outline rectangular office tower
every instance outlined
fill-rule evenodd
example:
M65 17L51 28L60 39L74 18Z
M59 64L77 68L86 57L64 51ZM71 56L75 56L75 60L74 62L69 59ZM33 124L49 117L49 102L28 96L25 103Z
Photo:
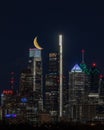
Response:
M36 48L33 48L29 49L29 60L30 68L32 72L33 78L33 89L32 87L34 94L35 92L35 97L39 102L39 104L38 104L41 110L43 110L43 79L42 64L42 57L41 50L40 50Z
M43 85L42 81L43 76L42 71L42 61L41 50L35 48L31 48L30 50L29 48L29 56L28 67L24 70L22 70L20 80L20 85L19 90L21 101L21 105L22 103L24 108L23 111L20 107L21 111L22 112L26 114L22 116L25 118L23 119L25 119L33 123L38 122L38 119L39 111L42 111L43 109Z
M45 107L46 111L50 113L52 116L56 116L56 117L58 116L59 106L59 65L58 61L59 63L59 58L58 53L56 53L52 52L54 53L49 53L49 57L48 68L48 74L46 74L45 79L46 79L45 86Z
M82 70L78 64L75 64L73 68L72 68L70 73L69 71L69 103L70 109L69 107L70 112L68 113L70 113L69 117L70 117L72 121L81 121L86 120L87 115L88 113L86 109L88 108L88 102L87 97L88 93L87 90L89 86L88 74L87 76Z

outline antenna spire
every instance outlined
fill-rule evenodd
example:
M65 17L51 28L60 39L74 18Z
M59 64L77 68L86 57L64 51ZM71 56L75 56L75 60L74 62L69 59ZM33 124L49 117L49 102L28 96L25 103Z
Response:
M82 63L85 63L84 59L84 55L85 51L86 50L82 49Z

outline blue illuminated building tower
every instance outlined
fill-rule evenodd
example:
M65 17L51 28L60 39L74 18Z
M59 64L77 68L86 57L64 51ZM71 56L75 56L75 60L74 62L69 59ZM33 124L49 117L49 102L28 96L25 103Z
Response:
M80 121L84 119L86 115L84 114L86 114L84 108L85 110L84 105L86 104L87 100L87 94L88 94L86 90L87 87L88 89L89 83L88 75L84 72L82 71L81 67L77 64L76 63L69 73L69 108L70 112L69 113L69 118L73 121Z

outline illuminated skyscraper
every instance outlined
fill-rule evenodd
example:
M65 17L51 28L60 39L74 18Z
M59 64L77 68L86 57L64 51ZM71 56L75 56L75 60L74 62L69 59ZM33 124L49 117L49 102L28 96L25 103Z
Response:
M48 74L46 74L45 81L46 79L45 87L46 85L45 90L45 109L53 115L54 115L54 114L58 116L59 106L59 58L58 53L49 53L49 57L48 68Z
M28 120L29 121L34 123L38 121L38 116L39 112L43 110L43 84L42 79L43 81L42 77L43 79L42 70L42 61L41 50L40 50L36 48L33 48L29 49L29 60L28 67L24 70L21 72L20 81L19 94L20 92L21 104L23 105L20 109L23 114L25 113L25 115L23 115L24 119Z
M23 69L21 72L20 79L20 84L19 91L20 95L24 96L31 92L32 92L33 88L32 90L33 86L33 76L31 70L26 68L27 69Z
M80 68L78 64L76 64L71 70L71 72L69 72L69 98L70 114L70 118L73 120L77 121L82 120L83 117L85 113L85 111L83 109L84 104L86 104L87 100L87 94L88 94L86 90L88 90L85 88L88 88L89 84L88 76L87 76L85 72L83 72L81 68ZM84 113L82 112L84 111Z
M33 76L33 89L32 87L33 91L34 93L35 91L35 95L38 95L34 97L38 98L37 99L39 103L39 107L41 107L38 109L43 110L43 79L42 64L42 55L41 50L40 50L36 48L32 48L30 49L29 50L29 60L30 68L32 72Z
M46 74L45 79L46 80L45 85L45 108L47 111L48 112L52 113L50 114L56 116L58 120L60 109L60 83L59 85L60 81L59 66L59 54L54 52L52 53L53 52L49 53L48 71L48 74ZM63 79L62 90L63 88L62 95L63 98L62 99L63 104L62 105L63 109L62 114L63 112L65 117L66 109L67 109L66 107L68 103L68 86L66 82L66 78L63 74L62 79Z

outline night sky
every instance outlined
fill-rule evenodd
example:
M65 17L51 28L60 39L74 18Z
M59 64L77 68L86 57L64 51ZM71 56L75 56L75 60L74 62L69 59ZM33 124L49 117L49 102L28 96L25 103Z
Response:
M77 0L78 1L62 0L35 0L31 1L31 0L18 1L5 1L0 3L0 60L0 92L5 89L10 87L10 74L12 71L15 72L16 82L16 86L18 86L18 80L21 70L27 67L28 59L28 54L29 48L34 48L33 41L34 37L38 35L38 41L40 45L44 48L42 52L44 56L43 57L44 63L46 64L47 57L49 52L58 51L58 36L60 33L63 34L63 56L64 66L67 72L70 71L73 66L77 63L81 63L81 50L85 48L85 63L91 66L92 62L96 62L97 66L101 69L102 73L104 73L104 58L103 60L104 54L104 16L103 1L102 3L94 1L90 2L81 1Z

